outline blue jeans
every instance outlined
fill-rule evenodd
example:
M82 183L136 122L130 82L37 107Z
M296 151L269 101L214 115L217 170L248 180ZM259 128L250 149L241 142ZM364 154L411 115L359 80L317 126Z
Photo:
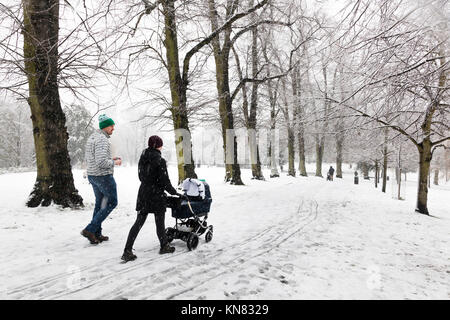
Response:
M101 235L102 230L101 225L102 223L108 216L117 205L118 203L117 194L116 183L112 175L100 176L92 176L88 175L88 180L92 186L94 191L95 197L96 198L93 216L92 220L89 225L85 229L88 231L93 233L98 236Z

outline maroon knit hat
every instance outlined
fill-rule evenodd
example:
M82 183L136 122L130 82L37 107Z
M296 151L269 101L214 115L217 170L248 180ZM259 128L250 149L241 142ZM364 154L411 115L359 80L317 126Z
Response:
M156 149L163 146L163 141L159 136L155 135L154 135L150 137L148 141L148 145L151 149L152 148Z

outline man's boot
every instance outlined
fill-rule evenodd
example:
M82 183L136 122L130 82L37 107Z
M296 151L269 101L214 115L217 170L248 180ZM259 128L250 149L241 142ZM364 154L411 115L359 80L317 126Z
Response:
M100 234L101 235L96 235L96 237L99 241L100 243L104 241L108 241L109 239L109 237L107 236L102 235Z
M94 233L90 232L85 229L83 231L82 229L81 235L85 237L89 240L91 244L98 244L100 242L96 237Z

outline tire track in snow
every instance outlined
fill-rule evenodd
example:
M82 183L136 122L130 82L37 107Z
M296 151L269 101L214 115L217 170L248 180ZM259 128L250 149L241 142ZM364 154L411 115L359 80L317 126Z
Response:
M56 299L88 289L99 283L126 273L146 267L151 266L153 263L162 261L171 260L180 255L188 252L183 251L167 256L157 257L152 259L139 262L131 262L129 266L96 278L83 285L82 287L75 290L71 290L66 288L55 293L49 296L42 296L38 299ZM67 278L69 275L65 273L43 281L39 281L38 283L26 286L25 290L31 290L35 291L40 287L45 287L40 290L45 289L49 291L48 284L52 282L58 282L63 278ZM256 241L273 229L272 225L255 234L243 240L245 244L254 241ZM226 248L221 248L214 250L218 252L217 256L221 254L224 249L230 249L242 245L240 242L232 245ZM98 267L97 263L96 265L87 266L79 271L86 271ZM117 264L102 265L102 269L107 269L115 267ZM12 293L16 293L24 291L16 288ZM144 252L155 250L159 247L157 246L152 249L145 250ZM108 261L117 260L117 258L112 258L105 260ZM292 222L291 216L285 222ZM297 211L297 213L300 209L300 206Z
M41 287L45 287L49 284L54 282L58 282L63 279L67 278L71 275L67 272L62 272L47 278L41 279L35 282L25 284L11 289L8 292L9 295L23 293L29 291L37 291ZM97 262L94 264L82 266L83 267L79 268L79 272L84 272L93 269L99 268L99 264ZM102 265L105 262L110 262L119 260L119 257L113 257L101 261ZM144 250L143 252L149 252L157 250L160 246L156 246L149 249Z
M274 240L279 240L273 245L267 247L269 248L261 247L259 251L248 258L246 253L243 254L237 259L238 263L236 263L236 259L235 257L229 261L224 263L218 264L220 266L225 266L226 270L217 274L211 276L204 280L178 292L171 294L164 299L175 299L179 296L193 290L198 287L211 281L221 276L231 272L234 272L238 269L243 269L245 268L244 264L249 262L256 258L267 254L274 249L279 247L290 238L298 233L305 228L310 224L316 220L318 215L318 204L314 201L316 205L316 209L313 214L313 211L309 211L308 215L300 220L299 222L305 221L305 223L292 229L287 235L283 236L283 233L280 233ZM300 210L300 206L299 208L298 213Z
M37 299L53 299L65 296L69 294L78 292L90 288L100 282L114 277L123 274L151 265L158 261L172 259L185 252L180 252L168 257L158 257L148 260L133 263L132 265L117 270L118 264L113 262L117 261L118 257L113 257L102 261L102 266L101 270L108 269L115 269L114 271L95 278L95 279L83 285L83 287L76 290L71 290L66 288L66 283L62 284L65 286L64 290L60 290L48 296L45 293L61 286L61 281L66 280L72 275L68 272L63 272L35 282L13 288L9 291L9 295L14 295L16 299L25 298L29 298L37 295ZM270 226L255 234L243 240L243 243L248 243L257 241L274 227ZM78 271L82 273L100 268L97 262L96 264L82 266ZM224 249L229 250L241 245L243 245L240 242L224 248L214 249L219 253L216 255L221 255ZM158 246L142 251L147 252L157 250ZM292 222L291 217L283 221L288 223ZM298 208L297 213L299 212L303 203Z
M268 227L254 236L236 243L232 246L225 249L221 248L210 254L203 252L207 261L196 259L185 261L182 265L172 266L158 272L158 274L149 277L148 275L127 283L127 287L134 288L130 291L140 291L139 284L148 282L160 284L145 298L150 298L155 295L161 295L161 292L169 290L168 295L162 299L173 299L206 283L228 273L234 272L238 269L245 268L244 264L277 248L290 238L302 230L311 223L317 219L318 211L317 212L318 205L314 200L311 204L315 203L315 210L309 210L307 215L299 218L304 202L303 200L296 212L280 222L277 225ZM177 282L161 283L158 278L163 277L168 273L184 276L181 282ZM103 295L100 299L111 299L118 296L126 296L131 294L126 292ZM236 247L241 249L231 256L229 254L229 250ZM193 282L187 288L183 281L188 283ZM198 274L201 274L202 280L198 281ZM249 256L248 251L255 252ZM252 247L257 244L257 249ZM209 262L208 261L214 261L213 265ZM300 225L293 223L293 222L301 223Z

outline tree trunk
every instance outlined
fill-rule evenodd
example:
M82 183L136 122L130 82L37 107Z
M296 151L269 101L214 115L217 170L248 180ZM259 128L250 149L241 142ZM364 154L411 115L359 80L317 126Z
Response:
M271 173L270 174L270 178L279 177L278 168L276 158L276 150L275 143L279 142L277 138L275 128L276 130L277 105L278 91L277 93L278 86L278 82L274 89L272 80L268 80L267 83L268 92L270 108L270 122L271 126L270 139L269 152ZM267 46L263 44L262 50L265 60L267 67L266 66L267 77L271 77L271 72L269 60L267 52Z
M370 180L369 175L369 167L366 162L363 162L362 165L363 178L366 180Z
M257 156L256 162L257 161L256 165L254 165L254 169L252 166L252 170L253 178L256 179L261 180L265 180L264 176L262 172L262 168L260 156L259 150L259 146L257 144L257 148L256 152Z
M299 150L298 149L299 157L299 173L300 175L305 177L307 176L306 165L305 148L304 129L302 124L299 124L298 140L298 144Z
M298 147L299 163L299 174L302 176L307 176L306 168L305 149L305 138L304 131L305 133L304 122L304 112L303 107L300 100L301 88L301 84L300 73L298 67L294 67L292 86L295 104L294 108L295 112L295 117L297 128Z
M342 133L338 133L336 140L336 178L342 178L342 171L343 153L343 135Z
M286 117L286 123L288 131L288 175L294 177L296 176L295 165L295 127L297 123L298 115L298 102L298 98L296 90L293 90L294 98L294 103L292 115L292 123L289 122L289 117ZM296 88L296 79L295 74L292 80L294 88ZM286 112L288 116L289 116L289 109L286 104Z
M270 165L271 169L270 178L279 177L278 167L277 165L276 148L275 144L280 141L277 139L276 130L275 132L276 126L276 114L275 110L276 102L273 95L272 96L271 86L269 86L269 95L271 96L270 100L271 108L271 123L270 142L269 151L270 161Z
M322 172L323 153L324 151L324 139L317 136L316 139L316 173L315 175L319 177L323 177Z
M345 136L344 129L345 118L340 113L337 120L338 121L337 125L336 142L336 178L342 178L343 149ZM341 100L345 100L345 94L344 75L343 64L344 63L340 62L339 74L340 94ZM351 169L351 163L350 166Z
M229 94L228 71L228 62L223 57L219 57L219 59L216 63L216 70L217 86L219 98L219 111L221 120L223 141L224 146L226 175L225 176L225 181L238 185L243 185L241 178L240 167L238 163L237 148L237 141L236 137L233 137L232 141L227 141L227 129L234 133L234 123L231 98ZM227 161L227 153L232 152L231 157L231 161ZM229 143L233 143L233 147L226 145Z
M252 175L253 179L261 180L265 180L261 168L260 158L259 154L258 139L256 132L257 122L258 90L258 83L253 81L252 86L250 108L250 112L248 120L249 137L250 151L250 156L252 171ZM256 79L258 75L258 50L257 46L258 32L257 26L252 29L252 46L251 50L252 54L252 75L253 79ZM253 2L251 4L253 7Z
M417 212L428 215L429 213L427 206L428 194L428 179L430 167L431 157L431 143L428 139L424 139L423 142L418 145L419 155L419 173L418 190L416 210Z
M165 21L165 38L164 45L166 49L167 69L169 78L172 103L171 111L174 128L178 171L178 183L187 178L197 178L195 171L195 166L192 155L192 143L188 120L186 102L187 104L187 84L181 75L179 61L179 52L177 40L177 29L175 11L174 0L162 1Z
M83 206L83 200L75 188L71 168L69 154L67 149L68 133L65 124L66 119L61 107L57 77L58 77L58 43L59 21L59 0L42 1L30 0L23 0L23 24L25 71L28 79L29 93L28 103L30 107L36 155L37 171L36 182L27 202L27 206L32 207L49 205L53 202L64 207L74 207Z
M434 185L439 185L439 168L436 168L434 172Z
M216 76L216 84L219 102L219 112L221 123L223 142L225 165L225 181L229 182L236 185L243 185L241 177L240 167L238 163L237 148L237 140L234 136L233 142L227 142L227 129L234 133L234 122L229 82L229 56L231 48L231 26L224 30L223 42L223 46L221 47L219 36L215 37L211 42L213 49L215 62ZM219 28L218 15L215 5L215 1L209 0L209 15L213 32ZM228 146L227 143L233 143L233 146ZM227 156L231 149L233 153Z
M291 176L295 177L296 176L295 167L295 147L294 149L295 138L293 128L288 127L288 132L288 175Z
M324 117L322 129L322 134L317 133L316 140L316 176L323 177L322 172L323 154L324 156L325 139L328 123L328 115L330 104L328 100L328 93L327 70L327 66L322 62L322 70L324 81ZM333 84L333 92L334 90L334 86L336 82L336 68L335 73Z
M270 149L270 153L271 169L270 178L278 177L280 176L279 173L276 158L276 150L272 141L271 142Z
M388 159L388 144L387 146L388 138L388 130L386 127L385 132L385 138L383 150L383 175L382 188L382 192L386 193L387 179Z
M256 132L257 131L253 129L249 129L251 130L248 130L248 134L250 157L252 173L252 179L263 180L265 180L262 171L259 153L258 138Z
M396 181L398 185L400 179L399 177L399 173L400 169L399 167L396 167L395 171Z
M375 188L379 187L378 186L378 181L379 169L378 160L376 160L375 163Z

